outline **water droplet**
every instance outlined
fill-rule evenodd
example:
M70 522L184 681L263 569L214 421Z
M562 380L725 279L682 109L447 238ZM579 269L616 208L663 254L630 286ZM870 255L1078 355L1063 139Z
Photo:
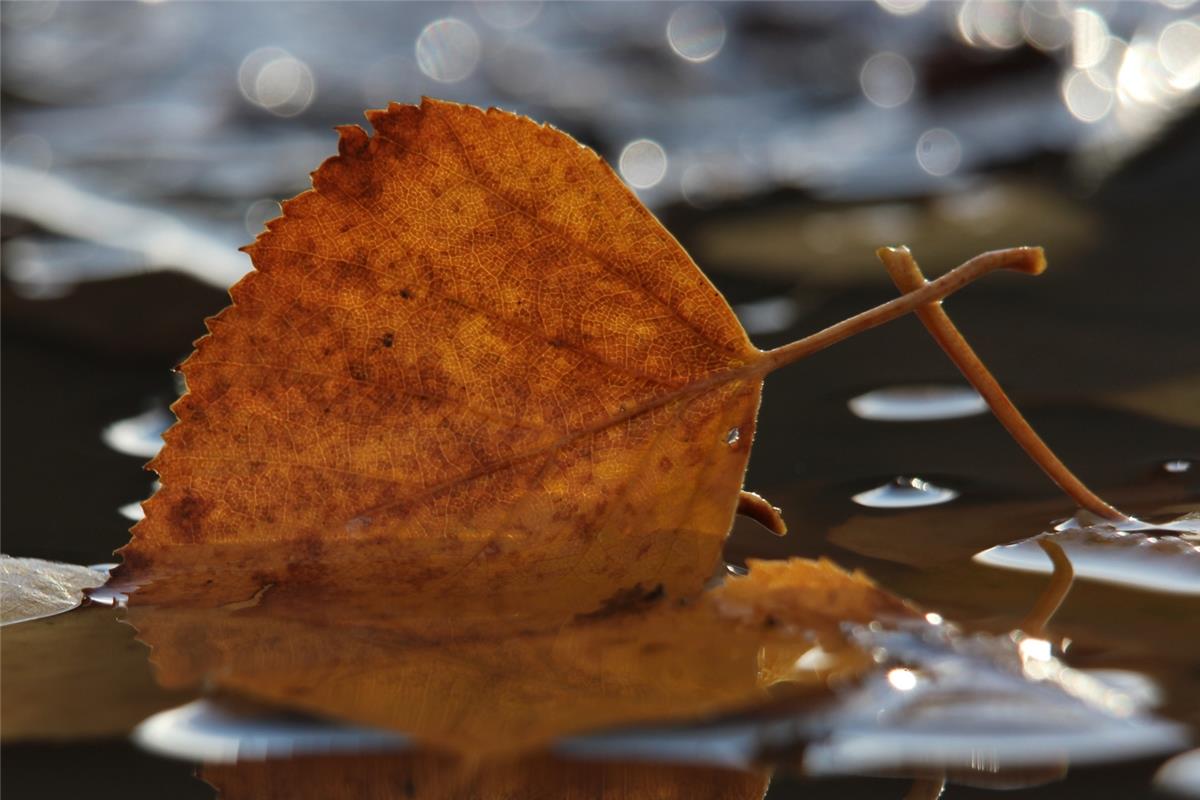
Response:
M448 17L432 22L423 29L417 40L415 47L416 60L421 71L434 80L449 83L462 81L473 73L479 61L481 52L480 40L472 27L458 18Z
M948 502L959 496L959 492L950 488L940 487L918 478L898 477L883 485L854 495L851 499L859 505L874 508L909 508L929 506Z
M872 391L852 399L848 403L850 410L860 418L879 421L922 421L950 419L975 415L988 411L986 401L970 386L915 385L891 387Z
M160 407L154 407L136 416L115 422L105 428L102 434L103 441L114 450L128 455L146 458L156 456L163 444L162 437L163 432L174 423L175 419L171 413Z
M346 523L344 527L347 534L357 534L366 531L370 526L372 521L371 517L361 515L353 518Z
M689 61L702 62L710 60L716 56L722 48L726 35L726 29L722 15L710 4L688 4L678 8L671 14L667 26L667 37L669 45L676 54Z
M1191 461L1182 459L1175 459L1163 463L1162 468L1165 472L1172 474L1182 474L1190 471L1193 465Z
M633 188L646 189L657 185L666 174L667 158L664 150L658 143L647 139L639 139L628 144L621 153L618 163L620 174Z
M727 433L726 440L726 444L731 447L736 446L740 440L740 430L738 427L734 427Z

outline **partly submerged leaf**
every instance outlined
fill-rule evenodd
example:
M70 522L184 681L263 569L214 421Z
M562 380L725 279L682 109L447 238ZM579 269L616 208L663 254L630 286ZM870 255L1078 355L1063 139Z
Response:
M0 624L6 625L61 613L77 607L83 601L83 590L99 586L105 582L107 575L105 570L32 558L17 558L0 554Z
M313 174L314 189L284 204L284 214L248 249L256 269L231 290L234 304L208 323L210 332L182 366L189 392L173 407L180 421L165 434L166 447L151 464L163 481L125 550L117 582L131 586L186 573L190 585L246 596L271 583L386 584L419 576L431 591L439 578L458 583L475 575L575 576L579 604L595 603L618 586L662 583L671 594L696 591L715 567L739 497L760 395L763 353L752 346L727 304L674 240L596 154L557 130L508 113L430 100L368 113L375 134L343 126L338 153ZM141 589L147 602L179 591L166 580ZM424 540L418 564L404 544Z

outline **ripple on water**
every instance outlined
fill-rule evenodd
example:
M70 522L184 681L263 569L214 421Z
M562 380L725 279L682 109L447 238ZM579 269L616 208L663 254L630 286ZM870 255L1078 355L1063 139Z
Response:
M993 547L976 555L975 561L988 565L1030 572L1051 573L1053 565L1037 543L1041 539L1052 540L1061 546L1071 562L1077 577L1173 594L1200 595L1200 515L1189 515L1160 524L1135 521L1123 524L1101 521L1082 513L1049 532L1012 544Z
M849 409L857 416L866 420L904 422L942 420L965 417L983 413L989 409L986 402L973 388L963 385L936 385L932 384L888 387L867 392L848 401Z
M898 477L882 485L853 495L851 499L859 505L872 508L910 508L930 506L949 502L958 497L960 492L950 488L938 486L922 479L913 477Z

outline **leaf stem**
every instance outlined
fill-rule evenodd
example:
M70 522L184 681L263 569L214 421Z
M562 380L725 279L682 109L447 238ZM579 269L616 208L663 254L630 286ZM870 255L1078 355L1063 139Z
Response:
M1072 473L1033 429L956 327L942 307L939 299L915 310L916 315L968 381L985 400L997 419L1034 462L1070 497L1081 507L1104 518L1116 521L1128 521L1128 517L1092 492L1079 478ZM898 288L908 297L938 281L928 283L907 247L879 248L877 253Z
M987 252L970 259L934 281L926 283L919 289L851 317L814 334L764 353L762 372L766 373L806 357L854 335L875 327L940 300L986 274L998 269L1009 269L1036 275L1045 269L1045 259L1040 247L1019 247Z

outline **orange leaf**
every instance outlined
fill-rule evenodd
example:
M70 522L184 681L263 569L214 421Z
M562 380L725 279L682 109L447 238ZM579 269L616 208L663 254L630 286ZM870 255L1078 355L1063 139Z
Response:
M151 466L163 481L125 550L118 584L187 574L195 588L219 562L221 593L247 596L268 583L394 582L507 575L575 575L581 604L604 598L618 585L661 582L669 593L695 592L715 567L738 500L759 402L762 353L752 346L727 304L672 238L596 154L557 130L508 113L430 100L368 113L376 134L343 126L338 153L313 174L314 189L284 204L284 214L248 249L257 268L230 291L235 304L208 322L210 332L181 367L189 390L173 408L179 419ZM176 589L143 588L146 602ZM424 540L419 564L406 544Z
M1036 247L987 253L900 298L769 353L753 347L727 304L681 248L596 154L554 129L508 113L430 100L367 113L376 133L343 126L338 154L313 173L313 189L284 204L284 212L249 249L256 269L230 290L234 304L207 322L210 332L181 367L189 390L173 407L178 417L152 467L163 486L147 503L112 584L140 588L136 602L242 602L269 586L300 583L317 590L418 580L429 592L517 581L530 585L568 578L576 608L593 608L620 589L654 585L673 596L695 593L712 573L739 502L779 533L785 528L771 505L739 492L752 440L763 377L777 367L945 296L993 268L1010 267L1036 273L1046 264Z

